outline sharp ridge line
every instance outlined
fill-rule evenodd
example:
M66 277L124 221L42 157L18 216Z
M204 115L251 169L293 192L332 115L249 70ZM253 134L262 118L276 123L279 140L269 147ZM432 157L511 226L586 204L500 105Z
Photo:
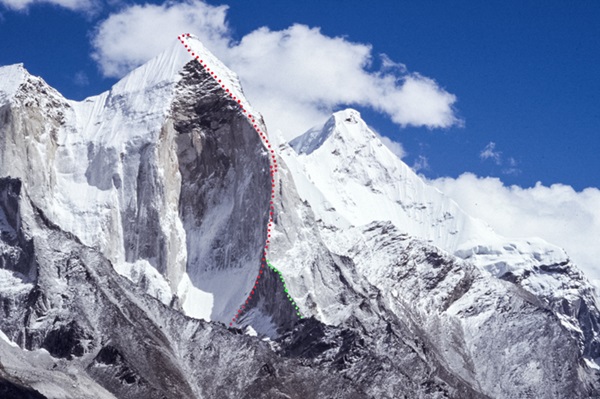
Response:
M302 318L298 306L289 294L287 287L280 271L270 264L267 259L267 255L269 248L271 233L273 229L273 222L275 191L275 175L278 171L278 167L274 149L271 147L266 133L261 130L255 117L248 112L241 103L241 99L237 98L230 89L226 87L224 83L209 67L205 60L201 59L199 55L195 54L184 41L191 37L190 33L178 35L178 39L184 46L193 58L200 64L221 87L238 105L243 114L261 139L270 156L269 161L271 180L271 197L269 207L269 221L267 229L267 237L263 251L263 255L260 269L250 293L243 304L241 305L229 324L230 327L239 320L253 296L258 286L260 278L265 269L265 264L279 276L283 284L284 292L294 307L297 315Z

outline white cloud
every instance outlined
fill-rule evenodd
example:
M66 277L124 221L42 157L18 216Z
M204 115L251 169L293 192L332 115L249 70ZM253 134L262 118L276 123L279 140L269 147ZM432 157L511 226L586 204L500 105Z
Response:
M371 100L375 104L379 103L379 107L389 115L394 122L402 126L426 126L432 128L442 128L461 123L455 116L452 106L456 101L456 97L439 87L434 80L417 74L412 74L402 78L401 82L394 86L390 85L390 74L377 77L374 82L381 87L373 92Z
M521 173L521 169L517 168L518 163L514 158L510 157L509 157L506 162L507 166L506 167L502 169L502 173L508 175L517 175Z
M90 10L97 4L97 0L0 0L0 4L14 10L24 10L33 4L39 4L44 3L51 4L67 8L73 10Z
M415 161L412 167L412 168L415 172L424 171L430 170L430 166L427 157L420 155L415 159Z
M369 107L385 114L398 124L404 126L448 127L457 122L452 107L457 98L438 87L434 81L416 74L402 74L398 72L401 68L391 69L389 59L385 64L385 71L369 72L372 56L372 46L351 42L344 38L324 36L318 28L312 28L302 25L294 25L284 30L277 31L261 28L245 36L238 45L232 47L226 60L240 75L249 96L264 113L267 120L274 128L282 130L287 137L301 133L315 123L315 117L325 119L338 104Z
M178 3L168 2L162 5L133 5L111 15L98 26L94 33L92 43L95 50L92 56L98 63L101 71L107 77L119 77L152 58L166 48L180 34L184 32L192 32L207 44L214 52L221 53L227 46L229 39L228 28L225 21L227 6L211 6L196 0L192 0Z
M460 123L453 110L456 97L443 89L433 80L415 73L407 73L404 66L382 56L382 70L371 71L372 49L370 45L350 42L346 38L325 36L319 29L297 24L280 31L273 31L265 27L256 30L243 37L239 43L233 43L225 20L227 7L214 7L196 0L170 2L161 6L154 5L132 6L112 15L100 24L93 38L94 58L106 76L120 76L149 59L168 45L181 32L194 33L220 58L240 76L249 100L264 114L267 123L272 130L281 130L286 139L290 139L327 118L336 108L348 106L369 107L384 114L400 126L425 126L431 128L444 128Z
M547 187L538 182L533 188L523 188L516 186L505 186L499 179L490 177L482 178L469 173L456 178L441 178L430 182L455 200L467 213L486 221L500 234L510 237L520 237L537 236L564 248L572 259L593 279L600 279L600 190L596 188L588 188L580 192L575 191L570 185L557 184Z
M387 71L391 70L395 70L401 73L407 73L408 70L405 64L395 62L386 54L382 54L380 55L382 66L382 70L386 70Z
M514 158L510 157L507 159L504 158L502 152L496 150L496 143L492 142L489 142L480 153L479 156L482 160L492 160L497 166L504 165L502 169L502 173L506 175L517 175L521 173L521 170L517 167L518 163Z
M78 86L85 86L89 85L89 79L87 75L84 71L79 71L74 75L73 80L73 82Z
M492 159L497 165L501 165L501 152L495 150L496 144L493 142L489 142L485 147L480 153L479 155L482 160Z

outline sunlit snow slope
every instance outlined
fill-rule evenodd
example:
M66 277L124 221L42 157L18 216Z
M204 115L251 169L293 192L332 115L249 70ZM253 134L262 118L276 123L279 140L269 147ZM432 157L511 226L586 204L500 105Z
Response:
M282 154L299 188L300 196L308 201L321 223L339 228L362 225L375 221L392 221L399 230L428 241L440 248L464 258L472 258L480 266L497 276L509 271L511 262L503 262L515 255L521 259L525 257L534 262L557 262L568 259L564 251L539 239L523 240L506 239L495 233L487 224L464 213L454 201L435 188L429 185L386 147L370 129L355 110L349 109L335 113L323 126L316 127L289 143Z

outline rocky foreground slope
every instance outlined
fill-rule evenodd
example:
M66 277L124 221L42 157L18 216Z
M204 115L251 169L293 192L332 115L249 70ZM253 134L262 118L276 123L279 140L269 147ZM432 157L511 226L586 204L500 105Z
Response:
M562 249L537 239L517 240L500 237L480 221L470 218L450 199L428 185L393 155L353 110L339 111L326 123L275 149L279 165L268 259L282 274L266 269L246 312L230 327L231 318L252 289L263 256L271 188L268 153L254 129L222 86L234 91L245 109L251 109L235 76L192 37L186 41L223 81L219 82L178 44L121 80L109 91L80 102L69 101L18 64L0 69L0 398L591 398L600 396L598 365L600 316L596 292ZM301 319L287 296L298 304Z

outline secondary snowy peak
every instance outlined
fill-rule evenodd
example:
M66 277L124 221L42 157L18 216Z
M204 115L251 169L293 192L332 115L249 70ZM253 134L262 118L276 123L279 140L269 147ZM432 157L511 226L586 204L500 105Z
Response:
M374 134L370 132L365 122L362 120L358 111L351 109L347 109L335 113L330 117L324 125L314 127L289 143L299 154L310 154L317 150L332 136L332 140L345 142L350 141L354 143L361 143L375 138Z
M391 221L400 229L412 235L432 241L438 246L452 253L463 243L472 238L481 238L494 234L483 222L472 219L462 212L456 203L435 188L428 185L382 143L378 136L364 122L357 111L349 109L334 114L322 127L314 128L291 142L289 147L283 149L283 155L294 176L294 182L308 189L300 189L300 195L310 203L317 216L326 224L345 227L339 216L350 225L363 225L376 221Z
M381 145L376 136L362 119L358 111L351 109L335 112L323 125L314 127L289 143L294 150L300 154L311 154L324 146L323 152L328 150L340 152L357 151L364 147L369 142L375 140L377 146Z
M597 327L577 310L577 304L586 302L582 307L597 308L591 285L570 261L565 251L538 238L522 239L506 238L497 234L482 221L471 217L461 210L455 202L428 184L388 149L360 118L359 112L348 110L334 114L322 127L312 129L282 148L282 155L290 171L301 199L311 205L323 239L328 249L337 254L346 254L349 239L344 232L374 223L392 223L402 234L424 240L448 252L473 263L486 275L513 282L540 298L555 311L564 326L589 344L581 351L592 359L598 357L595 348ZM364 239L357 236L356 243Z

